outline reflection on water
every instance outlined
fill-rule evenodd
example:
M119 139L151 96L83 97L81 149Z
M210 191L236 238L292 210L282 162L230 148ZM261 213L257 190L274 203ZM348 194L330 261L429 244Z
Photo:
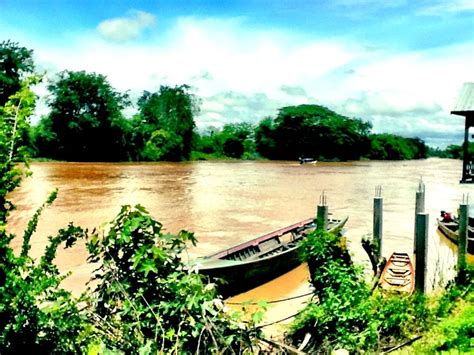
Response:
M37 232L32 240L34 256L41 255L48 237L70 221L90 229L114 218L123 204L143 204L171 233L186 229L194 232L200 243L189 252L192 257L205 255L314 215L320 194L324 191L328 198L330 212L337 216L349 215L346 235L355 260L362 263L369 263L360 243L361 237L372 232L372 208L375 185L382 185L384 201L384 237L383 254L386 258L394 251L412 253L413 241L415 191L421 177L426 185L426 210L429 214L429 281L435 285L451 277L456 254L454 245L436 231L436 219L440 210L456 211L463 194L474 190L472 185L459 185L461 162L453 160L430 159L421 161L320 163L313 165L301 165L297 162L207 162L136 164L84 163L32 163L33 176L25 181L21 187L10 196L18 207L9 220L9 230L20 235L29 218L54 188L59 188L59 197L52 207L44 212ZM304 268L247 294L244 297L274 299L297 292L306 287ZM86 265L84 247L75 250L59 252L58 263L62 270L72 270L74 274L67 281L65 285L76 291L81 289L90 272L90 267ZM15 239L17 249L21 241Z

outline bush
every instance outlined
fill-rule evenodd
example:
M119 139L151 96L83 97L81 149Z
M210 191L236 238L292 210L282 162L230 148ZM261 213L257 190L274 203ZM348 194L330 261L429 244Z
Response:
M98 235L89 236L88 248L91 262L100 262L95 279L98 283L92 294L92 312L100 317L101 322L96 323L96 327L101 330L105 344L110 348L116 348L128 353L143 349L153 352L210 353L226 350L239 352L252 346L251 333L247 328L233 319L233 314L226 311L213 286L203 282L202 276L183 263L180 256L185 250L187 241L195 244L196 240L191 232L182 231L175 235L163 233L161 224L153 219L142 206L124 206L119 214L112 222L109 229L100 239Z
M368 288L363 281L361 269L352 265L349 254L345 246L345 242L342 237L321 231L311 233L303 242L302 250L304 250L303 258L308 264L310 271L311 282L314 289L314 298L316 302L309 305L297 318L290 330L289 337L293 343L299 343L307 332L312 335L310 347L310 351L329 351L335 348L359 349L372 349L377 341L377 334L374 327L370 322L371 316L371 307Z

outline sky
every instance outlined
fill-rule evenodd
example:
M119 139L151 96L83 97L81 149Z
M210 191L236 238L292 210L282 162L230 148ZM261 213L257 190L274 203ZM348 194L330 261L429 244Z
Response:
M450 144L462 144L465 118L450 114L464 82L474 82L474 0L249 0L199 0L112 1L98 0L0 0L0 41L9 39L34 51L34 59L38 70L46 73L46 82L63 70L92 72L105 75L112 86L121 93L127 91L134 102L145 91L157 91L161 85L188 85L200 101L200 111L195 120L198 128L219 127L226 123L243 122L257 123L263 118L276 116L279 108L290 105L309 104L323 105L341 114L371 122L375 133L392 133L410 137L420 137L431 146L443 148ZM46 103L47 91L44 85L35 89L40 98L34 121L48 112ZM124 113L132 116L133 108Z

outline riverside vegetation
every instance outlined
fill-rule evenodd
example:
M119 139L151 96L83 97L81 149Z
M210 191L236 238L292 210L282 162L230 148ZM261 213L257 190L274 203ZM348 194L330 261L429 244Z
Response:
M50 112L42 117L36 125L25 132L21 138L23 144L33 157L72 161L179 161L193 159L256 159L260 158L294 160L303 156L324 160L386 159L392 160L425 158L432 155L459 159L462 153L461 146L452 145L445 150L431 149L419 138L402 137L394 134L374 134L370 122L357 118L349 118L320 105L301 105L280 108L276 117L264 117L256 124L245 122L230 123L221 127L208 127L197 131L194 119L199 112L199 100L188 85L162 86L155 92L144 91L136 102L132 102L128 94L119 92L111 86L106 77L100 74L65 70L49 79L47 87L49 94L46 99ZM0 105L5 104L10 96L19 89L21 75L34 73L33 51L10 41L0 42L0 78L2 85L0 96ZM124 108L135 108L137 113L127 118L123 113ZM474 143L470 152L474 153Z
M180 259L187 243L197 242L191 232L182 231L176 235L163 233L161 224L155 220L140 206L123 206L118 215L105 229L92 231L70 224L51 237L42 257L34 261L28 254L42 210L54 202L57 191L53 191L48 199L32 217L22 236L22 248L15 252L10 244L14 236L7 231L8 215L14 207L7 195L18 187L28 170L27 166L29 118L34 110L36 99L30 88L42 79L26 67L9 82L0 81L1 93L10 91L0 108L0 352L5 354L32 351L44 353L105 353L251 353L266 351L258 344L262 335L256 323L262 318L262 311L258 311L249 317L227 309L213 286ZM474 326L472 299L472 267L460 270L458 279L437 297L386 295L371 293L363 277L361 268L352 263L343 238L315 231L304 243L304 260L308 262L314 291L313 301L303 310L289 330L285 341L296 348L308 332L311 336L306 352L326 352L340 347L355 351L377 351L404 341L429 329L424 343L420 343L414 351L471 350ZM75 297L61 286L61 281L69 275L60 274L54 262L58 246L73 247L78 240L86 240L90 262L96 265L92 283L80 297ZM7 43L11 47L18 49L15 44Z

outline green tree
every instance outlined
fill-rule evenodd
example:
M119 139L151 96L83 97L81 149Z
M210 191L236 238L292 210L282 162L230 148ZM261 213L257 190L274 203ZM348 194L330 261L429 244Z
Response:
M48 102L51 111L49 115L43 118L40 122L36 136L36 144L41 155L63 160L84 161L109 161L128 160L126 134L127 124L121 112L129 103L127 95L115 91L103 75L93 73L66 71L59 73L56 81L49 84L48 88L52 95Z
M458 145L450 144L443 152L443 156L448 158L455 159L463 159L464 151L463 145ZM468 153L470 157L474 157L474 142L470 142L468 148Z
M33 73L35 68L32 56L33 55L33 51L21 46L17 43L8 40L0 43L0 107L4 106L8 101L10 96L14 94L20 90L22 81L28 75Z
M274 121L270 116L260 121L255 131L256 152L257 151L263 156L272 159L277 159L276 150L276 143L275 138Z
M217 141L221 131L214 127L210 127L200 134L196 132L193 148L198 152L201 152L205 154L209 154L219 156L223 154L223 150L222 143Z
M218 158L223 156L240 159L240 158L247 159L255 158L256 153L255 138L255 129L251 123L247 122L241 122L237 123L233 123L225 124L222 129L211 127L201 135L197 137L194 149L205 154L210 154L214 157Z
M372 134L370 137L371 143L371 147L369 156L371 159L390 160L421 159L426 158L428 149L423 141L418 138L407 138L391 134Z
M177 161L189 159L192 147L193 131L195 126L194 117L198 111L198 103L196 97L189 92L189 86L184 85L173 87L161 86L158 92L152 93L145 91L138 101L138 105L140 112L134 121L134 125L136 132L133 139L137 147L143 147L141 158L147 160L166 160ZM165 139L156 139L156 136L171 137L171 143ZM154 133L159 130L161 133Z
M224 153L226 156L239 159L240 158L241 158L244 152L244 146L242 142L238 139L234 137L230 137L226 139L223 147Z
M302 156L312 157L320 159L339 159L343 160L356 159L367 154L369 145L368 137L371 127L370 123L357 119L352 119L341 115L325 107L317 105L300 105L281 108L273 123L267 119L261 122L257 130L257 145L260 154L271 158L294 160Z

